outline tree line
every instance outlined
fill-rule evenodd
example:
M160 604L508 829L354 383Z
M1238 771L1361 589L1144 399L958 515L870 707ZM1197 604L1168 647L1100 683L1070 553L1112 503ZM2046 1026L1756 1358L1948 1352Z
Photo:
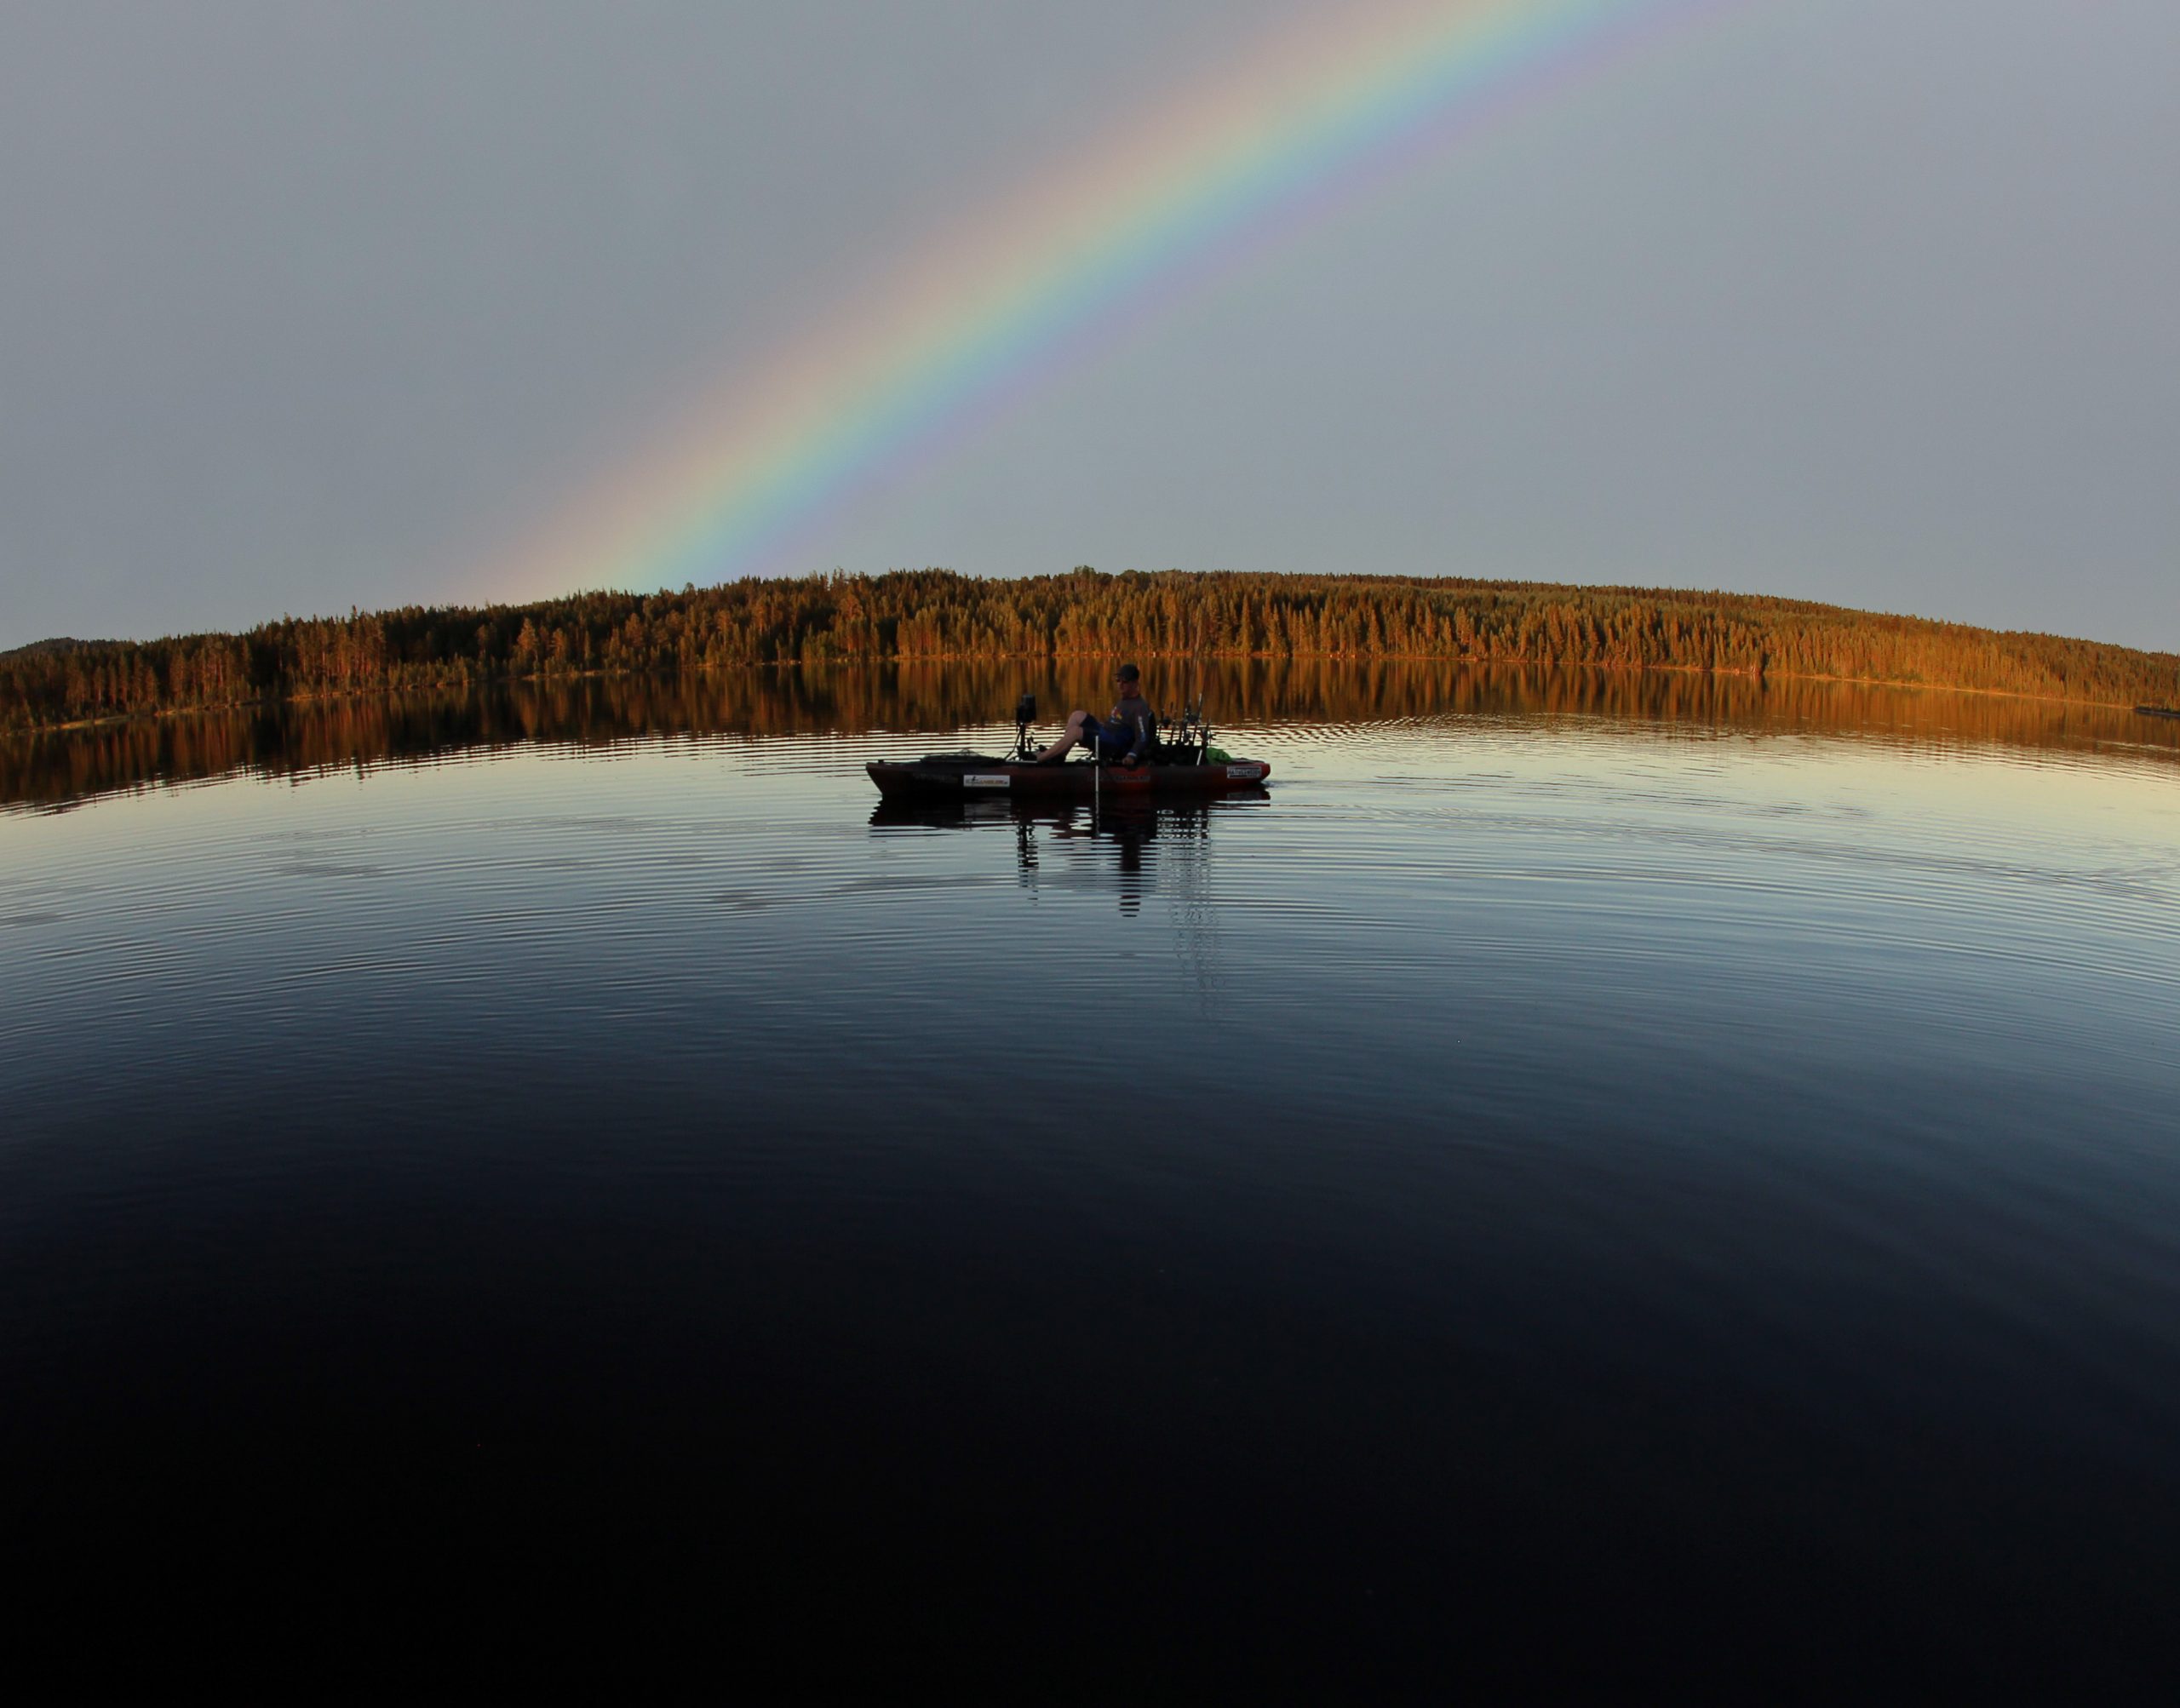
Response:
M447 688L508 679L692 673L743 666L1095 658L1328 660L1415 659L1678 670L1945 686L2117 705L2180 702L2180 657L2102 643L1858 611L1804 601L1721 593L1391 576L1189 572L1104 574L1089 570L1006 581L929 570L741 582L648 594L594 592L524 605L416 608L272 622L240 634L206 633L142 642L53 642L0 656L0 728L32 728L169 710L218 708L360 692Z

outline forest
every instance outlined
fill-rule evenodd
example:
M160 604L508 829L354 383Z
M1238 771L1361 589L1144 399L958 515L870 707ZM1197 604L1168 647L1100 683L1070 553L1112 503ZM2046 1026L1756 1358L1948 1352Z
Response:
M1412 661L1566 665L1950 687L2108 705L2180 704L2180 656L2039 633L2005 632L1764 596L1447 578L1193 572L1106 574L1084 567L1066 574L992 580L937 570L743 581L646 594L594 591L524 605L416 608L270 622L242 633L203 633L146 641L49 641L0 656L0 730L31 730L173 710L223 709L299 699L597 675L678 674L752 666L1064 661L1127 656L1144 660Z

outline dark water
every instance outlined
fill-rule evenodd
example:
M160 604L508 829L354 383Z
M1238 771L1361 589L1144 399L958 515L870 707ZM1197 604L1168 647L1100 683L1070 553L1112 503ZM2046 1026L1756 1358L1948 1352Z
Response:
M246 1672L250 1629L314 1631L313 1682L414 1681L427 1651L496 1677L600 1641L644 1654L690 1641L794 1681L1000 1679L1023 1694L1431 1695L1452 1684L1678 1680L1813 1699L1857 1685L2150 1690L2169 1681L2180 1538L2180 748L2170 726L2030 702L1664 678L1520 679L1389 670L1213 675L1231 749L1274 761L1273 789L1192 812L880 813L860 760L991 740L1011 677L730 678L135 727L1 752L0 1404L15 1553L50 1562L51 1584L190 1609L204 1661Z

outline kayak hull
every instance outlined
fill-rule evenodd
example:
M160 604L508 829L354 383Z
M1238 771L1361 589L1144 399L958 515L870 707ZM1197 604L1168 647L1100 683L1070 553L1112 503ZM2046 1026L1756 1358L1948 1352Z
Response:
M1261 787L1272 769L1267 762L1242 759L1198 764L1100 765L1082 761L1043 765L990 759L978 755L935 755L915 761L871 761L865 767L881 794L890 800L932 800L1064 798L1196 798Z

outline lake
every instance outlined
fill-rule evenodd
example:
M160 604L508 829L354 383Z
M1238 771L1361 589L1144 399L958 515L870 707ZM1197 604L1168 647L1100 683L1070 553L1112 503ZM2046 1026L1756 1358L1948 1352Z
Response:
M77 1584L194 1610L198 1658L234 1671L236 1613L322 1631L318 1682L405 1680L422 1645L550 1663L577 1635L690 1634L799 1680L1010 1678L1021 1694L1431 1694L1456 1686L1672 1681L1812 1699L1859 1687L2147 1691L2170 1680L2180 1522L2180 727L2107 709L1826 684L1380 668L1145 665L1161 708L1200 691L1230 751L1272 761L1271 787L1188 811L881 810L863 760L1006 742L1015 692L1082 704L1104 668L737 675L306 706L0 743L0 1417L16 1553Z

